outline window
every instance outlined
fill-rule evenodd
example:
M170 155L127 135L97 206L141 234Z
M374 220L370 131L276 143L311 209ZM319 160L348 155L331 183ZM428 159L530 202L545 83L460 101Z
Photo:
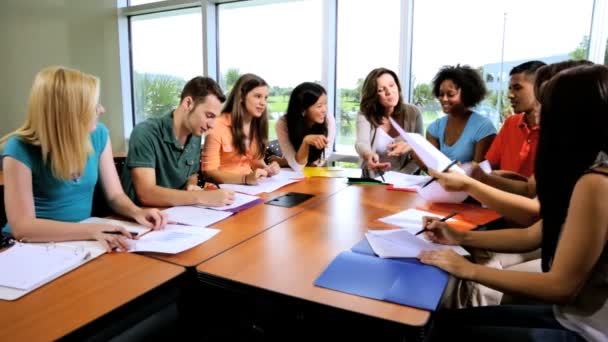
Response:
M356 116L359 110L361 89L364 79L371 70L380 67L388 68L398 73L399 63L401 13L400 0L377 0L371 6L369 1L361 0L346 0L338 2L337 53L337 76L336 151L347 154L355 154L354 146L356 138Z
M306 0L294 2L270 2L262 0L253 0L244 2L219 5L218 16L218 40L220 85L228 92L241 74L253 73L265 79L269 86L268 110L270 114L269 121L269 139L276 139L275 125L277 120L286 110L291 90L303 81L320 82L322 70L322 0Z
M138 5L152 3L162 1L164 0L129 0L129 6L136 6Z
M131 17L132 71L134 114L134 122L137 123L151 117L157 117L166 114L178 105L181 91L186 82L196 76L202 75L202 17L200 8L185 9L135 16Z
M437 101L429 91L432 79L439 69L444 65L467 64L480 70L488 88L488 97L476 108L482 115L486 115L498 126L507 115L512 114L507 95L510 68L529 60L541 60L547 63L552 63L572 58L582 59L587 57L589 31L590 31L593 0L584 0L579 2L542 0L534 1L517 0L487 1L480 0L475 1L425 0L414 2L414 16L412 70L413 102L421 108L426 126L435 119L443 114Z

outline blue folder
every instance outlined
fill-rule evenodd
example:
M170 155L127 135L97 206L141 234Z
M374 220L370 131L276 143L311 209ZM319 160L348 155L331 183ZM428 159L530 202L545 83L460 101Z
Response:
M437 308L448 281L448 274L436 267L422 264L416 259L411 258L395 259L383 259L375 256L365 238L349 251L345 251L338 255L315 281L314 285L326 288L370 298L397 303L422 309L433 311Z

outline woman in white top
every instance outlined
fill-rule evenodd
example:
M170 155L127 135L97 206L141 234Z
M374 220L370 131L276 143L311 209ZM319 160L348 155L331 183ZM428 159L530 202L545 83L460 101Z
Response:
M411 149L391 124L389 118L393 118L405 131L423 134L423 122L420 112L417 107L404 103L401 92L401 87L396 74L391 70L384 68L378 68L373 70L367 75L362 88L360 111L357 117L357 137L355 148L362 161L363 176L374 178L379 171L392 170L411 174L419 168L413 160L411 154Z
M437 266L460 278L474 281L501 291L532 297L552 305L532 305L491 306L439 312L433 330L437 340L453 339L501 341L505 340L528 341L608 341L608 166L605 161L594 165L594 161L608 151L608 67L601 65L590 65L564 70L540 87L541 127L535 170L538 196L542 221L526 229L508 229L479 232L462 232L452 229L447 224L426 218L423 224L429 231L426 235L434 241L445 244L457 244L503 252L520 253L541 247L543 273L534 273L500 270L474 264L450 251L425 251L419 257L422 262ZM439 173L429 170L444 187L459 190L450 186L465 177L455 172Z
M279 144L284 158L290 167L296 171L300 171L305 166L323 166L333 151L335 132L335 118L331 115L327 115L327 98L325 89L320 84L305 82L295 87L291 94L286 114L279 119L275 127Z

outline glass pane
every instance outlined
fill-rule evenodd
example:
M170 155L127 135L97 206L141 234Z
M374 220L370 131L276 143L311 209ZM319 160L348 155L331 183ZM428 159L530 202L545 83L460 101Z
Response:
M263 78L269 85L270 91L268 103L269 109L269 140L276 139L275 126L276 121L286 110L290 93L295 86L305 81L320 82L322 75L322 0L308 0L280 3L254 0L241 3L225 4L219 5L218 19L220 83L227 93L241 74L253 73Z
M337 114L336 151L347 154L355 154L354 148L356 133L356 116L359 110L360 94L363 81L370 71L379 67L386 67L398 73L399 59L400 33L400 0L375 0L372 6L368 0L347 0L338 2L337 53Z
M200 8L193 8L131 17L131 39L133 71L132 75L135 121L137 123L149 117L157 117L166 114L179 104L179 98L182 88L188 80L203 73L202 51L202 17Z
M134 6L143 4L152 3L162 1L164 0L129 0L129 6Z
M414 19L412 68L413 102L419 106L423 112L425 127L437 118L443 115L438 102L429 91L433 77L443 65L467 64L481 72L488 88L488 96L477 108L478 112L490 118L496 126L500 126L505 117L511 114L512 109L507 97L510 70L515 66L528 60L541 60L547 63L552 63L572 58L580 59L587 57L589 31L591 23L593 0L569 1L541 0L531 1L527 0L475 1L426 0L414 2Z

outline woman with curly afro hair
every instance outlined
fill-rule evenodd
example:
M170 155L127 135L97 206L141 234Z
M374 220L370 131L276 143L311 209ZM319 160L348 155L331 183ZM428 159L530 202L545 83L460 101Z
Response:
M460 162L468 162L472 161L479 162L483 161L485 155L496 135L496 129L488 119L471 109L482 101L486 93L486 87L479 73L470 67L457 65L442 67L433 80L433 94L439 101L443 111L447 115L434 121L427 129L426 137L429 141L451 159Z

